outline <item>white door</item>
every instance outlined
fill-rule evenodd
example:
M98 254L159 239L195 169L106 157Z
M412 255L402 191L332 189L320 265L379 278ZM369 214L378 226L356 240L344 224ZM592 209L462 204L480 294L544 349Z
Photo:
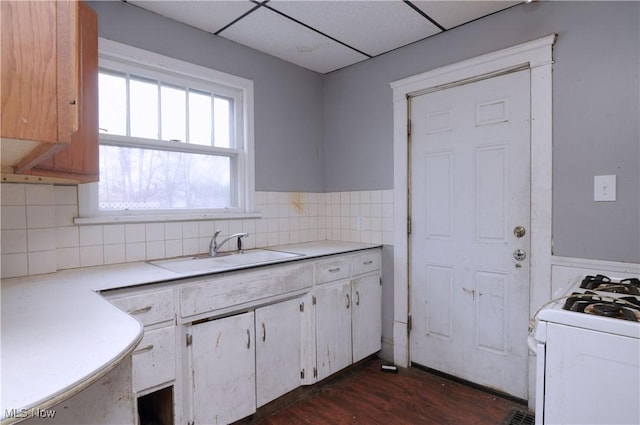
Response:
M412 329L410 339L411 361L521 398L527 399L527 338L529 294L530 156L530 78L529 69L417 96L411 99L411 201L410 268ZM524 230L524 235L518 232L519 226Z
M299 298L266 306L255 310L256 339L256 388L257 408L296 388L301 384L300 372L302 368L301 363L301 341L302 321Z
M193 411L193 424L198 425L228 424L254 413L256 409L255 382L254 312L246 313L193 325L190 330L192 336L191 355L191 368Z

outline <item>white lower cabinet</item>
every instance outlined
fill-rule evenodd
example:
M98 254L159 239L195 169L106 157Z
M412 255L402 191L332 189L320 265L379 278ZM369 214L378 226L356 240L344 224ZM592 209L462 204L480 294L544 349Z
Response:
M316 345L317 367L317 379L320 380L352 364L351 339L351 285L349 280L320 286L316 288L315 294L316 298Z
M352 298L352 313L351 317L352 339L352 359L354 363L367 357L381 349L381 314L382 288L379 274L375 273L352 280L351 284Z
M191 369L192 383L191 387L192 407L192 420L194 425L217 424L228 424L251 414L256 410L255 386L254 311L192 325L190 330L191 338Z
M133 353L133 388L134 392L139 393L151 388L173 381L175 378L176 359L175 354L175 326L171 326L152 330L146 330L142 340L136 349Z
M301 318L303 308L298 298L255 309L256 343L256 387L257 407L264 405L301 385L302 355L302 322Z
M337 254L313 260L257 268L232 273L192 278L161 286L111 291L107 296L124 310L138 317L145 326L144 336L133 355L132 380L133 393L137 396L141 424L147 407L159 410L150 419L162 418L161 423L186 423L190 425L229 424L253 414L257 409L302 385L313 384L380 350L381 346L381 306L380 249L373 249L354 253Z
M375 273L348 281L340 281L336 283L326 284L316 288L316 332L318 380L321 380L342 369L380 350L381 346L381 297L382 291L379 274Z

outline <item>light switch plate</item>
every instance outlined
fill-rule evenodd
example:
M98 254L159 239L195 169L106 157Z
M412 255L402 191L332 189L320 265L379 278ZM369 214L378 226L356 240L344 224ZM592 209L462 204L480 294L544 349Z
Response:
M594 177L594 201L616 201L616 175L598 175Z

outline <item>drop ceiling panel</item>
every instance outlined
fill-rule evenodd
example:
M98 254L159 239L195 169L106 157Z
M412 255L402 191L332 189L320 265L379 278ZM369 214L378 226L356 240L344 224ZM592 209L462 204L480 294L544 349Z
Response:
M199 1L129 0L127 2L144 9L154 12L158 14L192 26L212 33L216 32L258 5L249 1L228 0L204 1Z
M219 34L223 37L320 73L326 73L358 62L368 58L367 57L287 18L265 7L261 7Z
M507 8L519 3L522 1L482 1L478 0L472 1L441 1L419 0L412 0L411 2L426 14L447 29L451 28Z
M440 29L405 3L397 0L393 1L306 1L272 0L267 5L305 24L358 50L371 56L375 56L438 33Z

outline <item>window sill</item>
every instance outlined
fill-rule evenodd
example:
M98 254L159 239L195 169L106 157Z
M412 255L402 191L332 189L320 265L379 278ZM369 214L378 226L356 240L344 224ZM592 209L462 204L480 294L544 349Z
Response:
M92 225L122 223L140 223L163 222L175 222L190 221L213 220L244 219L261 218L263 213L257 212L221 212L219 213L205 213L183 214L160 214L138 215L110 215L91 217L80 217L74 219L74 225Z

